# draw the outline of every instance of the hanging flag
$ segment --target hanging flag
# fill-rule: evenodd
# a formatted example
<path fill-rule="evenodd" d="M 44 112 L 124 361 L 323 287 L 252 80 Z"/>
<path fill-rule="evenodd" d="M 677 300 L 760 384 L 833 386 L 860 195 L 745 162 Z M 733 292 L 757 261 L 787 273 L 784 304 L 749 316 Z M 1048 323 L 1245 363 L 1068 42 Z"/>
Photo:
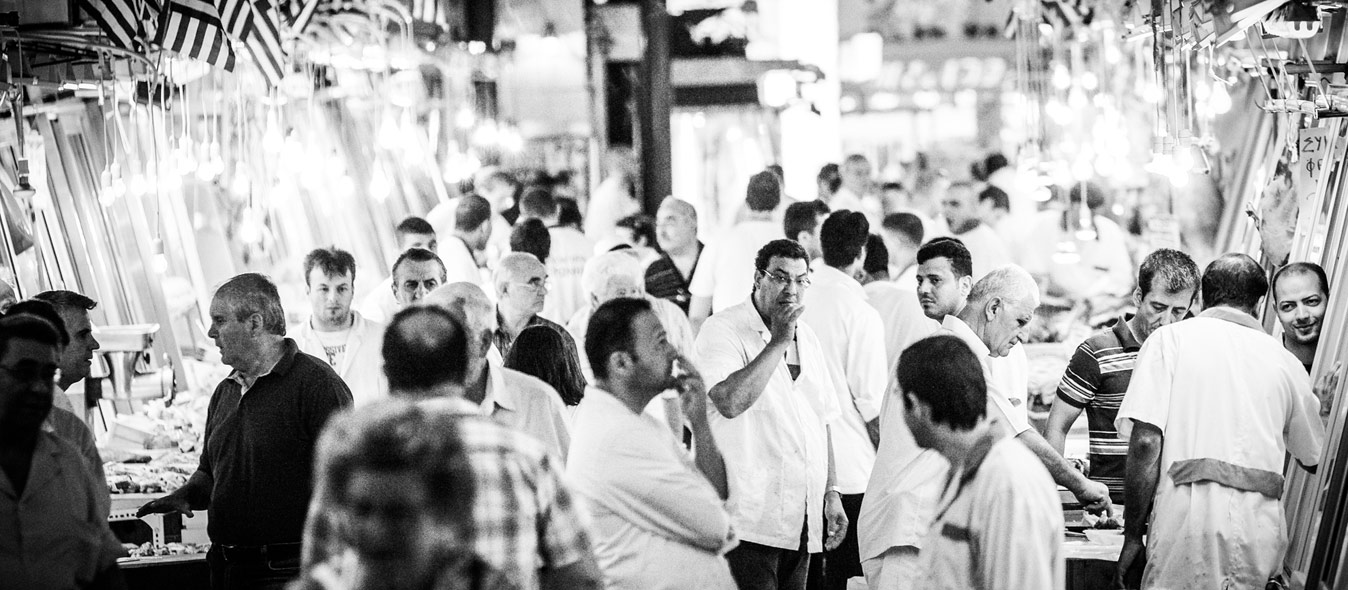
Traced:
<path fill-rule="evenodd" d="M 143 33 L 142 15 L 138 14 L 136 7 L 136 0 L 77 0 L 79 6 L 92 18 L 114 46 L 134 51 L 139 49 L 138 36 Z"/>
<path fill-rule="evenodd" d="M 312 19 L 319 5 L 324 0 L 303 0 L 297 12 L 291 16 L 289 37 L 297 37 L 302 34 L 304 30 Z M 293 9 L 297 2 L 291 2 L 290 5 Z"/>
<path fill-rule="evenodd" d="M 241 43 L 245 41 L 253 25 L 253 8 L 250 0 L 218 0 L 220 17 L 225 30 L 232 40 L 236 40 Z"/>
<path fill-rule="evenodd" d="M 280 12 L 271 0 L 253 0 L 253 11 L 252 26 L 244 42 L 261 72 L 271 86 L 278 86 L 286 72 L 286 56 L 282 45 L 281 22 Z"/>
<path fill-rule="evenodd" d="M 216 6 L 203 0 L 166 0 L 164 25 L 158 36 L 160 46 L 184 57 L 200 60 L 231 72 L 235 64 L 235 54 L 227 38 Z"/>

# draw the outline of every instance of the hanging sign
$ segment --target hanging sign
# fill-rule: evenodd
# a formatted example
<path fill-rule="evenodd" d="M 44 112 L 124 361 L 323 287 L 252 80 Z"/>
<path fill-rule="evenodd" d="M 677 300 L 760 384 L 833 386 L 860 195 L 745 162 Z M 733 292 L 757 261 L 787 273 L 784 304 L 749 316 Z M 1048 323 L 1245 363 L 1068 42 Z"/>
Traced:
<path fill-rule="evenodd" d="M 1325 156 L 1331 144 L 1329 129 L 1320 127 L 1300 129 L 1297 145 L 1299 157 L 1293 165 L 1295 172 L 1295 186 L 1299 204 L 1303 209 L 1311 205 L 1320 180 L 1324 173 Z"/>

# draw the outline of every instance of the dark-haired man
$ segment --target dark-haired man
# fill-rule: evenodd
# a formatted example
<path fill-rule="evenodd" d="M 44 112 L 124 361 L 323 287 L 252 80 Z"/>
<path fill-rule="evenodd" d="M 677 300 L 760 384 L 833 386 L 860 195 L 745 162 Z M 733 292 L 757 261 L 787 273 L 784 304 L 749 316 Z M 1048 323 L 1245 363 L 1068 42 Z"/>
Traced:
<path fill-rule="evenodd" d="M 399 308 L 403 309 L 416 304 L 428 294 L 440 286 L 449 283 L 446 266 L 433 251 L 427 249 L 413 248 L 403 253 L 394 264 L 392 289 Z"/>
<path fill-rule="evenodd" d="M 823 258 L 813 263 L 812 287 L 805 292 L 803 319 L 819 338 L 841 413 L 833 428 L 837 485 L 849 523 L 848 535 L 839 548 L 825 553 L 825 589 L 844 590 L 849 578 L 862 575 L 856 540 L 856 525 L 879 440 L 878 420 L 887 381 L 884 323 L 878 312 L 868 304 L 866 292 L 856 279 L 865 256 L 869 224 L 862 212 L 839 210 L 827 217 L 819 231 Z"/>
<path fill-rule="evenodd" d="M 26 313 L 0 319 L 0 521 L 7 523 L 0 530 L 0 576 L 6 588 L 124 588 L 116 559 L 125 553 L 107 525 L 107 511 L 99 497 L 106 497 L 106 482 L 95 479 L 79 450 L 44 427 L 53 402 L 52 393 L 57 371 L 60 341 L 55 325 Z"/>
<path fill-rule="evenodd" d="M 737 542 L 724 502 L 729 493 L 725 467 L 708 422 L 706 387 L 696 369 L 671 344 L 648 299 L 615 298 L 600 305 L 587 322 L 585 346 L 595 380 L 578 409 L 573 424 L 576 432 L 567 469 L 569 479 L 589 506 L 595 530 L 595 553 L 610 587 L 655 590 L 697 589 L 736 590 L 724 553 Z M 667 389 L 678 390 L 693 433 L 696 459 L 690 458 L 664 423 L 643 413 L 645 408 Z"/>
<path fill-rule="evenodd" d="M 927 531 L 915 577 L 923 588 L 966 588 L 1045 589 L 1063 587 L 1066 569 L 1062 545 L 1063 516 L 1053 481 L 1035 454 L 999 427 L 987 415 L 987 390 L 977 354 L 956 336 L 940 335 L 919 341 L 903 353 L 897 371 L 905 423 L 917 447 L 939 452 L 953 468 L 935 511 L 935 519 Z"/>
<path fill-rule="evenodd" d="M 1120 318 L 1114 326 L 1098 331 L 1078 346 L 1057 389 L 1057 403 L 1053 404 L 1045 432 L 1045 439 L 1060 454 L 1064 453 L 1067 434 L 1084 409 L 1087 414 L 1089 429 L 1090 478 L 1108 485 L 1113 504 L 1124 503 L 1124 482 L 1127 441 L 1120 439 L 1114 428 L 1114 420 L 1130 381 L 1135 360 L 1142 345 L 1155 330 L 1183 319 L 1188 313 L 1198 289 L 1199 273 L 1197 266 L 1187 254 L 1171 249 L 1159 249 L 1145 258 L 1138 272 L 1138 288 L 1133 292 L 1138 312 Z"/>
<path fill-rule="evenodd" d="M 882 222 L 879 234 L 883 239 L 888 252 L 888 274 L 893 282 L 910 291 L 917 289 L 917 253 L 926 235 L 924 220 L 916 214 L 908 212 L 899 212 L 886 215 Z"/>
<path fill-rule="evenodd" d="M 1273 275 L 1271 292 L 1274 297 L 1275 310 L 1283 329 L 1282 340 L 1284 347 L 1296 357 L 1310 374 L 1318 346 L 1329 295 L 1328 279 L 1322 267 L 1311 262 L 1293 262 L 1282 267 Z"/>
<path fill-rule="evenodd" d="M 917 253 L 917 295 L 924 313 L 928 318 L 940 322 L 948 315 L 952 315 L 962 309 L 973 286 L 972 271 L 973 266 L 971 253 L 958 238 L 941 237 L 932 240 L 922 246 Z"/>
<path fill-rule="evenodd" d="M 1115 423 L 1120 436 L 1128 438 L 1125 539 L 1117 570 L 1120 584 L 1142 557 L 1144 527 L 1148 522 L 1142 588 L 1260 588 L 1281 568 L 1288 537 L 1282 503 L 1284 461 L 1289 454 L 1310 471 L 1320 462 L 1325 430 L 1310 380 L 1299 360 L 1265 332 L 1255 316 L 1268 287 L 1262 266 L 1245 254 L 1226 254 L 1207 266 L 1200 282 L 1205 310 L 1197 317 L 1155 330 L 1143 345 Z"/>
<path fill-rule="evenodd" d="M 816 177 L 817 191 L 817 200 L 827 203 L 832 199 L 834 194 L 840 189 L 842 182 L 840 171 L 840 166 L 836 163 L 827 163 L 821 167 Z"/>
<path fill-rule="evenodd" d="M 393 318 L 383 343 L 384 373 L 389 382 L 392 397 L 414 401 L 462 416 L 458 429 L 475 476 L 472 547 L 477 556 L 502 573 L 520 590 L 597 590 L 603 581 L 594 561 L 589 539 L 554 456 L 540 441 L 483 415 L 479 406 L 465 399 L 470 363 L 469 332 L 455 314 L 434 304 L 404 309 Z M 333 534 L 310 519 L 304 562 L 317 564 L 327 559 L 328 544 L 322 541 Z"/>
<path fill-rule="evenodd" d="M 413 216 L 403 219 L 394 230 L 400 255 L 410 249 L 418 248 L 436 251 L 439 246 L 436 232 L 432 225 L 423 218 Z M 362 314 L 365 318 L 378 322 L 386 322 L 399 307 L 395 295 L 396 289 L 392 289 L 392 276 L 381 282 L 363 298 L 359 306 Z"/>
<path fill-rule="evenodd" d="M 845 539 L 848 523 L 836 482 L 829 428 L 839 417 L 838 401 L 819 339 L 808 325 L 798 322 L 804 311 L 803 296 L 811 281 L 809 260 L 803 248 L 793 240 L 776 239 L 757 250 L 749 299 L 709 318 L 697 338 L 698 366 L 712 386 L 708 394 L 713 406 L 708 411 L 712 430 L 723 453 L 730 485 L 729 510 L 742 543 L 726 555 L 740 590 L 803 589 L 812 555 L 836 548 Z M 819 530 L 826 521 L 827 535 Z"/>
<path fill-rule="evenodd" d="M 741 303 L 752 292 L 754 253 L 770 241 L 783 236 L 781 226 L 772 222 L 773 212 L 783 199 L 780 180 L 772 171 L 764 171 L 752 176 L 747 188 L 745 201 L 748 208 L 747 216 L 709 246 L 705 252 L 706 268 L 692 277 L 689 287 L 692 297 L 689 309 L 689 318 L 695 332 L 711 314 Z"/>
<path fill-rule="evenodd" d="M 978 196 L 973 185 L 966 181 L 958 181 L 950 184 L 941 202 L 943 215 L 953 235 L 959 238 L 972 255 L 973 263 L 972 277 L 975 282 L 992 269 L 1011 263 L 1012 259 L 1005 244 L 994 228 L 981 219 L 978 203 Z"/>
<path fill-rule="evenodd" d="M 823 256 L 822 247 L 820 241 L 820 227 L 830 214 L 830 209 L 828 205 L 820 201 L 809 201 L 790 204 L 783 215 L 783 232 L 786 238 L 794 240 L 800 244 L 813 261 Z"/>
<path fill-rule="evenodd" d="M 195 510 L 209 510 L 208 534 L 213 544 L 207 557 L 213 590 L 283 588 L 298 575 L 303 527 L 312 490 L 312 464 L 316 441 L 329 415 L 353 403 L 350 390 L 327 362 L 303 353 L 292 339 L 286 338 L 285 316 L 275 285 L 264 275 L 248 272 L 226 281 L 215 293 L 210 308 L 211 325 L 207 335 L 219 346 L 222 362 L 234 369 L 215 389 L 208 406 L 203 448 L 199 468 L 182 487 L 139 508 L 138 515 L 178 512 L 191 518 Z"/>
<path fill-rule="evenodd" d="M 351 307 L 356 271 L 355 259 L 348 252 L 330 247 L 315 249 L 305 256 L 303 268 L 311 311 L 309 319 L 290 329 L 300 350 L 317 358 L 326 360 L 351 390 L 354 404 L 359 406 L 387 397 L 387 384 L 380 372 L 381 360 L 379 355 L 384 325 L 367 319 Z"/>
<path fill-rule="evenodd" d="M 62 320 L 62 325 L 69 337 L 69 342 L 62 351 L 60 364 L 61 374 L 57 393 L 66 399 L 57 398 L 57 402 L 64 407 L 68 405 L 74 414 L 83 419 L 86 406 L 84 392 L 69 392 L 71 388 L 85 380 L 90 374 L 93 353 L 101 347 L 94 334 L 89 312 L 97 307 L 97 302 L 82 294 L 66 290 L 54 290 L 36 294 L 33 298 L 51 304 Z"/>

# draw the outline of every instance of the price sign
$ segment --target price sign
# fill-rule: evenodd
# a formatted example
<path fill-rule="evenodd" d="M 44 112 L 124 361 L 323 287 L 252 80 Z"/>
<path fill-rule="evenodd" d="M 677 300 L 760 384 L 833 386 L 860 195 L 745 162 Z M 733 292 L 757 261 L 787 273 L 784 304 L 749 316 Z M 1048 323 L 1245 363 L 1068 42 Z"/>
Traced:
<path fill-rule="evenodd" d="M 1298 160 L 1293 164 L 1295 171 L 1295 189 L 1300 204 L 1305 207 L 1311 200 L 1317 188 L 1318 183 L 1323 175 L 1325 155 L 1330 146 L 1330 139 L 1329 128 L 1306 128 L 1300 130 L 1297 145 L 1299 156 Z"/>

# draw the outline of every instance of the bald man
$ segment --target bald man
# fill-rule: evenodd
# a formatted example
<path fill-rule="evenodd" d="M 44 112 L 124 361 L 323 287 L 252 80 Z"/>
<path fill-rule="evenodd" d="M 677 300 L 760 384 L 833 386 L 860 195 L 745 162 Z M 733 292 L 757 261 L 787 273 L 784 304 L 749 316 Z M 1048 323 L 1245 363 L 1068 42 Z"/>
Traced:
<path fill-rule="evenodd" d="M 459 282 L 441 287 L 426 297 L 424 303 L 446 309 L 463 324 L 467 332 L 467 358 L 462 397 L 478 406 L 483 414 L 492 417 L 495 421 L 538 439 L 564 463 L 571 440 L 563 417 L 564 407 L 558 392 L 537 378 L 503 367 L 499 355 L 490 355 L 495 327 L 492 305 L 486 295 L 477 285 L 467 282 Z"/>
<path fill-rule="evenodd" d="M 698 219 L 696 209 L 686 201 L 671 197 L 663 202 L 657 213 L 657 241 L 663 253 L 660 258 L 650 264 L 644 272 L 647 295 L 672 301 L 687 315 L 691 298 L 689 287 L 704 247 L 697 237 Z"/>
<path fill-rule="evenodd" d="M 574 351 L 575 345 L 563 326 L 539 315 L 544 307 L 549 287 L 548 283 L 549 277 L 546 266 L 530 253 L 511 253 L 501 258 L 494 276 L 495 295 L 498 303 L 496 316 L 497 326 L 494 334 L 495 344 L 502 357 L 508 355 L 512 343 L 524 329 L 538 325 L 549 326 L 563 336 Z"/>

